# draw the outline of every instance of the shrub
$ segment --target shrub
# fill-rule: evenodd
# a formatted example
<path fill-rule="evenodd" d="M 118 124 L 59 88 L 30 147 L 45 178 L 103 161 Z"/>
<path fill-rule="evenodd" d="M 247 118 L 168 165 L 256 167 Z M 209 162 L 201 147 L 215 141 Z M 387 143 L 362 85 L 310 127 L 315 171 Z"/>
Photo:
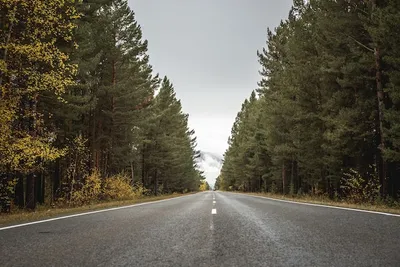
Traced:
<path fill-rule="evenodd" d="M 85 178 L 82 183 L 80 187 L 80 189 L 72 191 L 70 197 L 70 204 L 75 205 L 80 205 L 89 203 L 98 200 L 102 190 L 101 189 L 101 184 L 102 186 L 100 174 L 97 170 L 90 175 Z M 74 183 L 72 187 L 74 188 Z"/>
<path fill-rule="evenodd" d="M 277 186 L 275 182 L 272 182 L 271 186 L 270 187 L 270 193 L 275 194 L 279 191 L 278 190 Z"/>
<path fill-rule="evenodd" d="M 298 196 L 302 196 L 303 195 L 303 191 L 302 187 L 299 187 L 298 191 L 297 189 L 297 194 Z"/>
<path fill-rule="evenodd" d="M 79 180 L 74 179 L 68 183 L 63 183 L 60 192 L 60 196 L 57 200 L 57 203 L 61 205 L 66 204 L 73 206 L 83 205 L 102 200 L 128 200 L 138 198 L 145 196 L 151 195 L 151 191 L 145 188 L 141 182 L 137 182 L 132 185 L 130 178 L 124 174 L 120 174 L 106 178 L 102 178 L 100 173 L 96 170 L 91 174 Z M 161 186 L 159 191 L 164 190 Z"/>
<path fill-rule="evenodd" d="M 105 179 L 104 181 L 102 193 L 103 197 L 108 200 L 125 200 L 134 198 L 136 195 L 133 187 L 130 183 L 130 179 L 126 176 L 122 174 Z"/>
<path fill-rule="evenodd" d="M 158 185 L 157 191 L 157 195 L 162 195 L 164 192 L 165 194 L 164 190 L 164 186 L 162 183 L 159 187 Z"/>
<path fill-rule="evenodd" d="M 146 189 L 141 182 L 136 182 L 135 184 L 134 182 L 133 188 L 134 196 L 138 198 L 141 198 L 139 197 L 150 195 L 150 190 Z"/>
<path fill-rule="evenodd" d="M 11 200 L 15 192 L 15 187 L 16 185 L 18 180 L 15 178 L 12 179 L 4 178 L 0 180 L 0 212 L 10 212 L 11 210 L 12 201 Z"/>
<path fill-rule="evenodd" d="M 340 187 L 348 200 L 355 203 L 359 203 L 368 202 L 372 203 L 378 200 L 380 196 L 380 187 L 379 179 L 375 173 L 370 174 L 369 177 L 365 178 L 359 173 L 355 170 L 351 169 L 348 173 L 344 173 L 344 176 L 341 180 L 341 187 Z"/>
<path fill-rule="evenodd" d="M 201 181 L 201 183 L 199 189 L 200 191 L 204 191 L 208 190 L 208 185 L 205 181 Z"/>
<path fill-rule="evenodd" d="M 293 196 L 295 195 L 295 187 L 293 183 L 290 183 L 289 192 L 290 195 Z"/>

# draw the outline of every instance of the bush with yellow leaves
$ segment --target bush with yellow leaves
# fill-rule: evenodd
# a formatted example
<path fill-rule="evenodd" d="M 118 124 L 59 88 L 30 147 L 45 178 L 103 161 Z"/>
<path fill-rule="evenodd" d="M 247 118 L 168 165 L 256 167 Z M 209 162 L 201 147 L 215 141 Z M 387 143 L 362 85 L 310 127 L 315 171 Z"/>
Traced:
<path fill-rule="evenodd" d="M 101 195 L 102 191 L 102 182 L 100 174 L 98 171 L 94 171 L 91 175 L 87 176 L 83 181 L 79 189 L 77 190 L 73 190 L 70 194 L 70 204 L 75 205 L 81 205 L 90 203 L 98 200 Z M 71 188 L 75 188 L 73 184 Z"/>
<path fill-rule="evenodd" d="M 359 172 L 353 169 L 350 169 L 349 172 L 345 173 L 341 181 L 341 189 L 345 196 L 347 200 L 353 203 L 373 203 L 380 200 L 380 188 L 379 177 L 376 175 L 377 171 L 375 166 L 370 166 L 371 172 L 366 174 L 366 177 L 362 176 Z"/>
<path fill-rule="evenodd" d="M 12 204 L 12 198 L 15 192 L 15 187 L 17 184 L 17 178 L 13 178 L 3 177 L 4 178 L 0 178 L 0 213 L 5 212 L 10 212 Z"/>
<path fill-rule="evenodd" d="M 205 191 L 209 190 L 209 186 L 207 182 L 205 181 L 201 181 L 201 183 L 199 187 L 200 192 L 201 191 Z"/>
<path fill-rule="evenodd" d="M 150 194 L 151 192 L 143 186 L 141 182 L 132 183 L 130 178 L 124 174 L 120 174 L 102 179 L 100 172 L 96 170 L 91 174 L 86 176 L 80 180 L 72 180 L 71 184 L 66 186 L 61 196 L 58 200 L 58 204 L 67 204 L 71 206 L 77 206 L 94 203 L 99 201 L 122 200 L 127 200 L 136 199 Z"/>
<path fill-rule="evenodd" d="M 150 195 L 151 191 L 150 190 L 145 188 L 143 184 L 140 182 L 136 182 L 135 184 L 134 182 L 133 188 L 134 194 L 136 198 L 140 198 L 141 197 Z"/>
<path fill-rule="evenodd" d="M 104 181 L 102 193 L 104 199 L 109 200 L 127 200 L 136 197 L 136 195 L 128 177 L 122 174 L 118 174 L 120 175 L 113 176 L 105 179 Z"/>

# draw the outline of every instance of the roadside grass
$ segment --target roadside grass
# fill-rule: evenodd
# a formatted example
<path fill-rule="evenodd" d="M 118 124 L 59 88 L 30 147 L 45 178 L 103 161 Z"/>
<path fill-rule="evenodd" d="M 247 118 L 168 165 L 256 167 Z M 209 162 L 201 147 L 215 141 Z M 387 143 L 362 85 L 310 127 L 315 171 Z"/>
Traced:
<path fill-rule="evenodd" d="M 235 193 L 239 193 L 257 196 L 268 197 L 273 199 L 282 200 L 287 200 L 297 202 L 307 203 L 318 204 L 329 206 L 343 207 L 363 210 L 383 212 L 396 214 L 400 214 L 400 203 L 393 203 L 393 205 L 381 204 L 371 204 L 367 203 L 363 204 L 357 204 L 344 201 L 335 201 L 328 198 L 324 196 L 300 195 L 296 195 L 292 196 L 288 195 L 283 195 L 268 193 L 260 193 L 238 192 Z"/>
<path fill-rule="evenodd" d="M 194 194 L 194 192 L 189 193 L 181 194 L 176 193 L 167 195 L 144 197 L 133 199 L 127 200 L 113 201 L 95 202 L 91 204 L 78 207 L 60 206 L 62 207 L 51 207 L 47 205 L 42 205 L 37 207 L 36 211 L 31 211 L 16 209 L 10 213 L 0 213 L 0 226 L 6 226 L 12 224 L 29 222 L 43 219 L 47 219 L 62 216 L 76 214 L 82 212 L 86 212 L 99 210 L 136 204 L 147 202 L 151 202 L 159 200 L 168 199 Z"/>

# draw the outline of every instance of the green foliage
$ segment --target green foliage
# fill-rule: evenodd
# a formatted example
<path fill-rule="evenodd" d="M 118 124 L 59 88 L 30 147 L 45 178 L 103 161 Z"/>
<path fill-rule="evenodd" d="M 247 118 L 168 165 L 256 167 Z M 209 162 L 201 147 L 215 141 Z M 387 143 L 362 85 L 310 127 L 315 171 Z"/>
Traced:
<path fill-rule="evenodd" d="M 222 177 L 220 176 L 219 175 L 216 179 L 214 186 L 215 191 L 216 190 L 220 190 L 221 188 L 221 183 Z"/>
<path fill-rule="evenodd" d="M 196 161 L 198 154 L 196 150 L 196 139 L 194 136 L 194 131 L 188 128 L 188 115 L 183 113 L 181 103 L 176 97 L 173 85 L 166 76 L 163 78 L 160 90 L 154 100 L 154 102 L 149 111 L 148 123 L 144 129 L 146 130 L 142 146 L 142 160 L 146 163 L 145 170 L 144 184 L 150 188 L 154 188 L 153 191 L 159 193 L 161 186 L 164 192 L 178 192 L 197 191 L 200 185 L 201 175 L 197 168 Z"/>
<path fill-rule="evenodd" d="M 277 186 L 275 182 L 273 182 L 270 187 L 270 188 L 269 192 L 273 194 L 275 194 L 279 191 L 278 190 Z"/>
<path fill-rule="evenodd" d="M 258 97 L 253 93 L 244 103 L 233 124 L 218 186 L 225 190 L 262 191 L 266 189 L 273 192 L 310 194 L 327 195 L 331 198 L 350 198 L 356 201 L 374 201 L 378 190 L 381 196 L 389 195 L 396 198 L 400 187 L 398 178 L 400 162 L 399 157 L 399 96 L 400 76 L 398 71 L 400 62 L 398 24 L 400 16 L 400 6 L 398 1 L 307 1 L 294 1 L 288 18 L 272 31 L 268 28 L 266 47 L 257 53 L 261 67 Z M 343 170 L 358 170 L 357 174 L 343 175 Z M 370 165 L 377 166 L 372 179 Z"/>
<path fill-rule="evenodd" d="M 77 67 L 69 62 L 69 56 L 58 45 L 59 41 L 73 46 L 72 37 L 72 32 L 75 27 L 74 21 L 78 16 L 72 0 L 66 1 L 54 0 L 45 2 L 38 0 L 28 1 L 14 1 L 0 0 L 0 6 L 2 23 L 0 29 L 0 145 L 0 170 L 9 169 L 27 173 L 37 170 L 40 166 L 37 161 L 51 161 L 61 156 L 63 152 L 52 146 L 52 134 L 43 124 L 42 115 L 37 109 L 40 94 L 46 92 L 50 94 L 60 95 L 64 92 L 66 87 L 74 83 L 73 76 Z"/>
<path fill-rule="evenodd" d="M 141 182 L 136 182 L 135 184 L 134 182 L 133 189 L 134 195 L 139 198 L 139 197 L 146 196 L 150 195 L 150 190 L 146 189 Z"/>
<path fill-rule="evenodd" d="M 6 177 L 7 178 L 3 178 L 0 182 L 0 213 L 3 212 L 9 212 L 11 208 L 12 202 L 11 200 L 15 193 L 15 187 L 17 183 L 18 180 L 16 178 L 10 179 Z"/>
<path fill-rule="evenodd" d="M 370 177 L 365 178 L 358 172 L 356 170 L 350 169 L 348 173 L 344 173 L 343 177 L 341 181 L 342 184 L 340 188 L 344 191 L 347 200 L 356 203 L 373 203 L 377 201 L 380 197 L 380 189 L 381 185 L 379 183 L 379 178 L 377 177 L 375 172 L 369 175 Z"/>
<path fill-rule="evenodd" d="M 198 190 L 202 178 L 195 161 L 198 155 L 194 133 L 187 125 L 188 116 L 182 110 L 180 101 L 176 98 L 172 84 L 167 78 L 160 87 L 159 75 L 154 75 L 147 51 L 148 42 L 142 36 L 142 30 L 126 0 L 86 0 L 14 1 L 0 0 L 0 175 L 9 176 L 18 173 L 22 186 L 15 192 L 15 201 L 21 207 L 35 208 L 36 202 L 44 202 L 46 194 L 51 201 L 80 205 L 96 201 L 102 197 L 108 199 L 121 199 L 145 195 Z M 129 184 L 125 175 L 119 177 L 119 173 L 129 174 Z"/>
<path fill-rule="evenodd" d="M 199 191 L 206 191 L 210 190 L 210 186 L 209 186 L 208 182 L 204 181 L 202 181 L 199 188 Z"/>
<path fill-rule="evenodd" d="M 87 169 L 89 157 L 88 156 L 88 150 L 86 144 L 87 140 L 82 139 L 84 138 L 80 135 L 73 140 L 69 144 L 67 152 L 65 156 L 68 160 L 69 164 L 66 170 L 66 180 L 73 184 L 78 182 L 85 178 L 89 175 L 89 171 Z"/>
<path fill-rule="evenodd" d="M 290 183 L 289 190 L 289 194 L 292 196 L 296 195 L 295 194 L 295 187 L 293 183 Z"/>

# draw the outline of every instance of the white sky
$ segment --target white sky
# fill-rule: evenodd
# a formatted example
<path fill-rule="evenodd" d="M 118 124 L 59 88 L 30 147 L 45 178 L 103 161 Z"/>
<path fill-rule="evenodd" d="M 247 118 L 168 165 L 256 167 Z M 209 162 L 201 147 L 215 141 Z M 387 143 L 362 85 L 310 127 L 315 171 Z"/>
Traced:
<path fill-rule="evenodd" d="M 232 125 L 244 99 L 250 96 L 251 91 L 255 89 L 260 78 L 258 73 L 259 65 L 256 52 L 265 46 L 267 27 L 274 28 L 288 15 L 292 1 L 288 0 L 129 0 L 129 5 L 136 14 L 136 18 L 143 31 L 143 36 L 149 43 L 150 62 L 153 66 L 154 70 L 162 76 L 167 75 L 174 85 L 177 97 L 181 99 L 184 111 L 189 114 L 189 126 L 195 129 L 198 142 L 198 149 L 215 153 L 222 155 L 227 148 L 227 142 Z"/>

